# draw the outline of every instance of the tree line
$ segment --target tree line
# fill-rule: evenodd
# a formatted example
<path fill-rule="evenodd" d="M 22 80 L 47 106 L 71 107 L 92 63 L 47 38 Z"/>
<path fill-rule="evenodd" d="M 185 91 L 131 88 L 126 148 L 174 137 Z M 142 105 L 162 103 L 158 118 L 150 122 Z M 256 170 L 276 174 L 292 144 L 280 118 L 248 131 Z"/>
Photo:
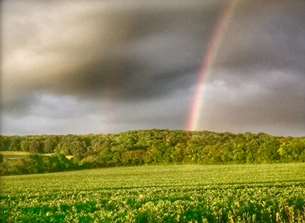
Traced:
<path fill-rule="evenodd" d="M 254 134 L 250 133 L 237 134 L 229 133 L 218 133 L 206 131 L 191 132 L 179 130 L 154 130 L 131 131 L 117 134 L 63 135 L 44 135 L 22 136 L 0 136 L 0 149 L 3 151 L 25 151 L 33 153 L 54 153 L 53 156 L 36 158 L 36 162 L 31 158 L 26 158 L 33 163 L 38 163 L 37 159 L 40 159 L 41 170 L 35 172 L 47 172 L 64 169 L 121 166 L 150 164 L 187 163 L 215 164 L 236 163 L 260 163 L 283 162 L 305 162 L 305 137 L 285 137 L 273 136 L 263 133 Z M 55 168 L 43 167 L 48 165 L 44 163 L 52 163 L 49 158 L 62 160 L 60 162 L 65 162 L 69 164 L 65 165 L 59 165 Z M 2 161 L 2 169 L 7 167 L 7 162 Z M 63 157 L 68 156 L 73 156 L 72 161 Z M 7 172 L 2 174 L 10 173 L 9 169 Z"/>

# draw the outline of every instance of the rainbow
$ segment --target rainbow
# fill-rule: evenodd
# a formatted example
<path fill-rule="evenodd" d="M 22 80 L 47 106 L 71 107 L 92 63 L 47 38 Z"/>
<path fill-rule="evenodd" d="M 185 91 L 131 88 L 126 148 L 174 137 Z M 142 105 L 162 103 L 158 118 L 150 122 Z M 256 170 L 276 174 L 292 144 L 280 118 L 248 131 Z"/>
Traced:
<path fill-rule="evenodd" d="M 198 74 L 197 84 L 191 105 L 191 109 L 186 128 L 187 130 L 192 131 L 198 129 L 199 120 L 201 111 L 203 106 L 203 97 L 204 85 L 208 76 L 210 75 L 213 63 L 214 63 L 218 50 L 221 44 L 228 26 L 234 13 L 237 4 L 239 0 L 230 0 L 225 7 L 221 15 L 218 20 L 212 33 L 211 39 L 208 47 L 207 52 L 204 57 L 200 70 Z"/>

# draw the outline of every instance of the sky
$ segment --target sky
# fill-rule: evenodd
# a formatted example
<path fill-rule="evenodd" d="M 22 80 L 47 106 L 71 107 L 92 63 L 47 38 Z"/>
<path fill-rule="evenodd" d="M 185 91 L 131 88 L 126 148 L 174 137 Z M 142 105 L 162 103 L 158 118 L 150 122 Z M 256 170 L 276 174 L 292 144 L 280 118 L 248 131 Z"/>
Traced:
<path fill-rule="evenodd" d="M 185 129 L 190 115 L 202 63 L 208 52 L 217 24 L 223 13 L 228 0 L 169 0 L 165 1 L 131 0 L 91 0 L 52 0 L 48 1 L 32 0 L 27 1 L 2 0 L 1 9 L 1 134 L 69 134 L 108 133 L 139 129 Z M 221 132 L 264 132 L 277 135 L 305 136 L 305 0 L 235 0 L 236 6 L 229 19 L 227 28 L 221 31 L 222 39 L 218 44 L 218 50 L 209 72 L 205 78 L 202 100 L 202 107 L 196 130 L 207 130 Z"/>

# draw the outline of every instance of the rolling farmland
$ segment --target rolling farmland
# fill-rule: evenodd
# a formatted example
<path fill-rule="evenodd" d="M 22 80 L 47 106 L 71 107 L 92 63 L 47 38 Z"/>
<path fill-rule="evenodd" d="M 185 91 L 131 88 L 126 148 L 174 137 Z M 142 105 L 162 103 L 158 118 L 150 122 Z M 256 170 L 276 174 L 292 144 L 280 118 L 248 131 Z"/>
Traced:
<path fill-rule="evenodd" d="M 113 222 L 288 222 L 305 222 L 305 163 L 292 164 L 231 165 L 168 165 L 132 167 L 123 167 L 99 169 L 43 174 L 2 177 L 1 210 L 1 222 Z"/>

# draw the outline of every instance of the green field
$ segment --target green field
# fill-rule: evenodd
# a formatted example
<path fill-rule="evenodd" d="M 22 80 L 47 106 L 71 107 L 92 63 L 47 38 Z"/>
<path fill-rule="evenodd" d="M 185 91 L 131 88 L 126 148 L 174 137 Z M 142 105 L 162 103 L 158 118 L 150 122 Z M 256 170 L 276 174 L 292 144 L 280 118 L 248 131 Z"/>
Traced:
<path fill-rule="evenodd" d="M 8 159 L 13 158 L 17 159 L 18 158 L 23 158 L 27 157 L 31 155 L 37 154 L 43 156 L 50 156 L 54 153 L 32 153 L 24 151 L 0 151 L 0 154 L 4 156 L 3 157 Z"/>
<path fill-rule="evenodd" d="M 69 172 L 2 177 L 1 208 L 1 222 L 155 222 L 305 222 L 305 162 L 296 164 L 229 165 L 181 165 L 125 167 L 75 171 Z"/>
<path fill-rule="evenodd" d="M 34 153 L 23 151 L 0 151 L 0 153 L 4 158 L 9 159 L 14 159 L 25 158 L 32 155 L 49 156 L 56 154 L 54 153 Z M 73 156 L 71 155 L 66 155 L 66 158 L 69 159 L 73 158 Z"/>
<path fill-rule="evenodd" d="M 4 158 L 9 158 L 7 159 L 14 158 L 23 158 L 31 155 L 31 153 L 30 152 L 16 151 L 0 151 L 0 154 L 3 155 Z"/>

